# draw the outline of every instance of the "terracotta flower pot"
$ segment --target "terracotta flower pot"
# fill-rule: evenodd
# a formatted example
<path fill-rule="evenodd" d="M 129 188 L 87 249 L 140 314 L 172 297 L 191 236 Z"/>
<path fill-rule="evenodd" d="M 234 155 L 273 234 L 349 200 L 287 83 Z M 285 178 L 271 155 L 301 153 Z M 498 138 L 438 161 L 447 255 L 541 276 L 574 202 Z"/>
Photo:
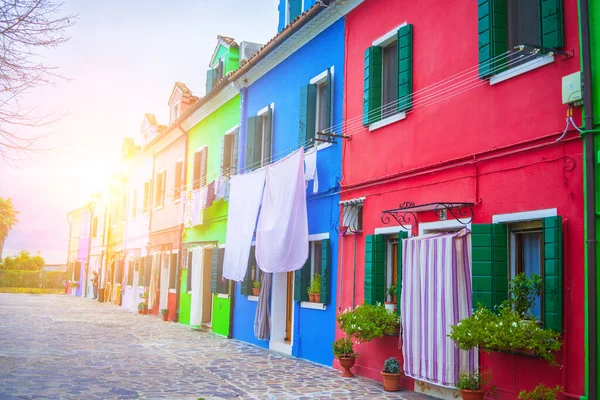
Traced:
<path fill-rule="evenodd" d="M 522 355 L 533 357 L 536 356 L 536 352 L 535 349 L 521 348 L 520 348 L 516 350 L 516 353 Z"/>
<path fill-rule="evenodd" d="M 460 392 L 461 396 L 463 400 L 482 400 L 484 399 L 485 391 L 483 390 L 471 390 L 461 389 Z"/>
<path fill-rule="evenodd" d="M 313 294 L 309 294 L 309 300 L 311 303 L 315 302 L 315 295 Z"/>
<path fill-rule="evenodd" d="M 339 357 L 339 360 L 340 364 L 344 370 L 341 376 L 344 377 L 354 377 L 354 374 L 349 370 L 354 366 L 355 362 L 355 357 Z"/>
<path fill-rule="evenodd" d="M 138 314 L 143 314 L 143 310 L 139 309 L 138 310 Z"/>
<path fill-rule="evenodd" d="M 314 294 L 314 298 L 316 303 L 320 303 L 321 301 L 321 294 Z"/>
<path fill-rule="evenodd" d="M 260 292 L 260 288 L 252 288 L 253 295 L 255 296 L 259 296 Z"/>
<path fill-rule="evenodd" d="M 381 374 L 383 378 L 383 387 L 385 391 L 399 391 L 401 388 L 401 383 L 400 385 L 402 374 L 393 374 L 389 373 L 381 372 Z"/>
<path fill-rule="evenodd" d="M 162 316 L 162 320 L 164 321 L 168 321 L 168 314 L 161 314 Z"/>

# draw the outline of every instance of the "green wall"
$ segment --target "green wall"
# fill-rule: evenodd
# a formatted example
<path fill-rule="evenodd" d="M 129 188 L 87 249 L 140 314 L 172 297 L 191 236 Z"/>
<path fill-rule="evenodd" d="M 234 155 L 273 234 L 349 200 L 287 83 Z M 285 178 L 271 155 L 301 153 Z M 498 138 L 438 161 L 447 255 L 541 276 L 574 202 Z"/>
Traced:
<path fill-rule="evenodd" d="M 208 146 L 207 173 L 207 184 L 219 176 L 221 165 L 221 153 L 222 139 L 226 132 L 240 124 L 240 95 L 238 94 L 188 131 L 188 148 L 187 185 L 190 190 L 193 179 L 193 167 L 194 153 L 203 146 Z M 203 224 L 192 228 L 185 229 L 183 235 L 184 242 L 193 242 L 216 241 L 220 244 L 225 244 L 228 207 L 228 203 L 223 200 L 217 200 L 210 207 L 204 210 L 203 219 Z M 216 294 L 213 298 L 212 326 L 213 332 L 227 336 L 229 332 L 229 323 L 231 308 L 230 299 L 217 298 Z M 180 322 L 189 324 L 189 317 L 191 296 L 182 290 L 180 305 Z M 187 308 L 183 308 L 184 298 L 187 303 Z M 182 286 L 184 277 L 182 273 Z"/>
<path fill-rule="evenodd" d="M 179 311 L 179 323 L 186 325 L 190 324 L 191 295 L 187 293 L 187 269 L 182 269 L 181 272 L 180 298 Z"/>

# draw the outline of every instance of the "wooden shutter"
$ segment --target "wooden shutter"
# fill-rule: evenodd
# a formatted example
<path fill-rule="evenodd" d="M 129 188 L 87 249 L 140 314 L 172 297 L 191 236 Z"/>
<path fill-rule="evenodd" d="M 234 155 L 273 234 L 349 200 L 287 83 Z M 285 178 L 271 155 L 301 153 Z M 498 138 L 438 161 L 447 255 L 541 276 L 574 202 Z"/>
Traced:
<path fill-rule="evenodd" d="M 208 148 L 204 147 L 200 153 L 201 153 L 200 169 L 200 174 L 199 179 L 200 181 L 199 186 L 202 187 L 206 186 L 207 178 L 207 166 Z"/>
<path fill-rule="evenodd" d="M 232 135 L 224 135 L 222 139 L 221 148 L 221 174 L 228 174 L 231 162 Z"/>
<path fill-rule="evenodd" d="M 310 277 L 311 269 L 311 255 L 309 249 L 309 256 L 304 266 L 300 269 L 294 272 L 294 301 L 308 301 L 309 299 L 307 291 L 310 282 L 311 276 Z"/>
<path fill-rule="evenodd" d="M 206 94 L 207 94 L 211 91 L 218 79 L 218 73 L 217 69 L 209 69 L 208 71 L 207 69 L 206 86 Z"/>
<path fill-rule="evenodd" d="M 272 162 L 271 155 L 272 157 L 272 138 L 273 116 L 273 110 L 269 105 L 266 118 L 264 122 L 266 124 L 265 131 L 264 139 L 265 141 L 264 146 L 265 154 L 262 154 L 262 159 L 266 163 Z"/>
<path fill-rule="evenodd" d="M 562 216 L 543 218 L 543 253 L 544 257 L 542 291 L 543 300 L 542 303 L 542 320 L 544 328 L 548 328 L 560 333 L 562 332 L 562 321 L 563 317 L 562 308 L 562 283 L 563 267 Z"/>
<path fill-rule="evenodd" d="M 325 239 L 321 241 L 321 253 L 320 257 L 321 267 L 321 275 L 322 279 L 321 286 L 321 298 L 320 302 L 327 305 L 330 301 L 331 295 L 331 274 L 332 276 L 331 267 L 331 243 L 330 239 Z"/>
<path fill-rule="evenodd" d="M 176 289 L 176 280 L 178 269 L 178 253 L 172 253 L 170 257 L 169 272 L 169 289 Z"/>
<path fill-rule="evenodd" d="M 252 274 L 252 268 L 256 266 L 255 253 L 255 245 L 250 248 L 249 260 L 248 258 L 247 269 L 246 274 L 241 284 L 241 294 L 247 296 L 252 294 L 253 282 L 259 279 L 253 279 Z"/>
<path fill-rule="evenodd" d="M 500 305 L 503 301 L 508 299 L 508 234 L 507 225 L 501 224 L 472 224 L 472 289 L 473 293 L 472 302 L 474 309 L 479 302 L 490 310 L 494 310 L 494 307 Z"/>
<path fill-rule="evenodd" d="M 307 146 L 307 141 L 314 138 L 316 129 L 316 109 L 317 89 L 316 85 L 311 84 L 301 87 L 300 94 L 300 114 L 299 129 L 298 142 L 299 146 Z"/>
<path fill-rule="evenodd" d="M 246 156 L 246 170 L 249 171 L 260 167 L 262 143 L 262 116 L 254 116 L 248 118 L 247 127 Z"/>
<path fill-rule="evenodd" d="M 401 311 L 401 299 L 402 287 L 403 279 L 402 281 L 403 271 L 403 252 L 402 241 L 408 238 L 408 232 L 404 231 L 398 231 L 397 258 L 397 271 L 396 294 L 397 311 L 399 315 Z"/>
<path fill-rule="evenodd" d="M 201 151 L 197 151 L 194 155 L 194 163 L 193 176 L 192 189 L 194 190 L 199 189 L 200 185 L 201 170 L 202 156 Z"/>
<path fill-rule="evenodd" d="M 507 52 L 508 48 L 507 19 L 507 9 L 506 0 L 478 0 L 478 37 L 479 59 L 479 74 L 480 78 L 485 78 L 506 69 L 506 57 L 497 57 Z"/>
<path fill-rule="evenodd" d="M 141 257 L 140 261 L 140 265 L 138 275 L 138 285 L 143 286 L 144 286 L 145 269 L 146 257 Z"/>
<path fill-rule="evenodd" d="M 148 286 L 150 283 L 151 276 L 153 264 L 153 256 L 151 255 L 147 255 L 146 258 L 146 263 L 144 271 L 144 286 Z"/>
<path fill-rule="evenodd" d="M 289 19 L 288 23 L 290 23 L 299 16 L 302 12 L 302 0 L 289 0 L 288 5 L 289 3 L 289 10 L 288 8 L 289 15 Z"/>
<path fill-rule="evenodd" d="M 398 83 L 398 88 L 397 92 L 398 96 L 398 100 L 397 107 L 398 111 L 405 111 L 412 108 L 413 78 L 413 25 L 409 24 L 400 28 L 397 33 Z"/>
<path fill-rule="evenodd" d="M 385 295 L 386 285 L 385 280 L 386 258 L 386 244 L 384 235 L 367 235 L 365 247 L 365 272 L 364 293 L 365 303 L 373 305 L 385 302 Z"/>
<path fill-rule="evenodd" d="M 365 52 L 364 65 L 364 91 L 363 114 L 363 125 L 367 126 L 377 121 L 381 120 L 382 90 L 382 48 L 378 46 L 369 47 Z"/>
<path fill-rule="evenodd" d="M 187 263 L 186 267 L 187 271 L 186 284 L 186 291 L 191 291 L 192 289 L 192 271 L 193 265 L 192 267 L 193 259 L 193 251 L 189 250 L 188 249 Z"/>
<path fill-rule="evenodd" d="M 542 39 L 542 46 L 549 48 L 559 48 L 564 46 L 563 10 L 562 9 L 562 0 L 539 0 L 539 10 Z"/>
<path fill-rule="evenodd" d="M 221 293 L 221 284 L 222 270 L 219 274 L 219 247 L 214 247 L 211 252 L 212 257 L 211 268 L 211 293 Z"/>
<path fill-rule="evenodd" d="M 239 130 L 236 130 L 236 132 L 232 134 L 232 159 L 230 171 L 230 175 L 237 173 L 238 163 L 238 158 L 239 134 Z"/>
<path fill-rule="evenodd" d="M 225 250 L 225 248 L 219 248 L 218 250 L 217 263 L 218 293 L 229 294 L 229 280 L 223 278 L 223 265 Z"/>

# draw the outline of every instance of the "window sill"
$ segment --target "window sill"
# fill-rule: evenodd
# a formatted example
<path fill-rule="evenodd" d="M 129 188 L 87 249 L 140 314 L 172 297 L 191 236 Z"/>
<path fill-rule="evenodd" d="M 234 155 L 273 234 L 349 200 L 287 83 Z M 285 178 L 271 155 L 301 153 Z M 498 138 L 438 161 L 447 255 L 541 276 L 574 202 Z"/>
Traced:
<path fill-rule="evenodd" d="M 326 310 L 326 305 L 322 303 L 305 302 L 301 302 L 300 304 L 301 308 L 311 309 L 320 310 Z"/>
<path fill-rule="evenodd" d="M 161 206 L 154 207 L 156 208 L 153 210 L 157 211 L 160 210 L 164 208 L 165 207 L 161 205 Z"/>
<path fill-rule="evenodd" d="M 259 296 L 256 296 L 251 295 L 247 296 L 247 297 L 249 301 L 258 302 L 259 298 Z"/>
<path fill-rule="evenodd" d="M 176 293 L 177 292 L 176 289 L 169 289 L 168 292 L 171 293 Z"/>
<path fill-rule="evenodd" d="M 369 125 L 369 130 L 370 132 L 391 124 L 404 119 L 406 118 L 406 113 L 404 112 L 400 112 L 398 113 L 376 122 Z"/>
<path fill-rule="evenodd" d="M 226 299 L 228 299 L 230 296 L 227 294 L 225 294 L 217 293 L 217 298 Z"/>
<path fill-rule="evenodd" d="M 518 66 L 509 69 L 500 73 L 493 75 L 490 79 L 490 85 L 494 85 L 509 79 L 520 75 L 552 63 L 554 62 L 554 55 L 545 55 Z"/>

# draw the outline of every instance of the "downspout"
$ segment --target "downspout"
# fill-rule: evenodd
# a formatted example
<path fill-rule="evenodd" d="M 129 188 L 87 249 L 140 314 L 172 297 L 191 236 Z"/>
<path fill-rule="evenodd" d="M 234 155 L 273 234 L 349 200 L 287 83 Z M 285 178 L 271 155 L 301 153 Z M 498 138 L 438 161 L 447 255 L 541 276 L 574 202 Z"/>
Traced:
<path fill-rule="evenodd" d="M 94 214 L 94 210 L 91 203 L 88 203 L 88 209 L 90 210 L 89 229 L 88 242 L 87 257 L 86 264 L 88 273 L 85 277 L 85 285 L 82 284 L 82 297 L 87 297 L 87 282 L 89 278 L 90 264 L 91 246 L 92 236 L 93 224 Z"/>
<path fill-rule="evenodd" d="M 597 383 L 597 376 L 598 372 L 597 365 L 598 354 L 597 342 L 598 338 L 597 325 L 597 259 L 596 248 L 597 244 L 596 231 L 596 202 L 594 140 L 594 134 L 586 134 L 584 140 L 585 145 L 586 203 L 586 210 L 587 218 L 586 222 L 587 230 L 586 246 L 587 250 L 588 306 L 588 399 L 597 399 L 598 392 Z M 593 107 L 592 74 L 591 68 L 589 10 L 588 0 L 580 0 L 583 80 L 584 112 L 584 130 L 592 130 L 594 124 Z"/>
<path fill-rule="evenodd" d="M 187 257 L 187 254 L 184 254 L 183 237 L 183 224 L 182 221 L 179 225 L 179 255 L 177 264 L 176 275 L 176 292 L 175 315 L 174 322 L 179 322 L 180 295 L 181 293 L 181 266 L 183 261 L 183 257 Z M 177 126 L 180 131 L 185 135 L 184 161 L 182 167 L 183 181 L 186 182 L 186 191 L 187 189 L 187 167 L 188 155 L 189 137 L 187 133 L 183 128 L 180 121 Z M 181 187 L 180 190 L 181 193 Z"/>

